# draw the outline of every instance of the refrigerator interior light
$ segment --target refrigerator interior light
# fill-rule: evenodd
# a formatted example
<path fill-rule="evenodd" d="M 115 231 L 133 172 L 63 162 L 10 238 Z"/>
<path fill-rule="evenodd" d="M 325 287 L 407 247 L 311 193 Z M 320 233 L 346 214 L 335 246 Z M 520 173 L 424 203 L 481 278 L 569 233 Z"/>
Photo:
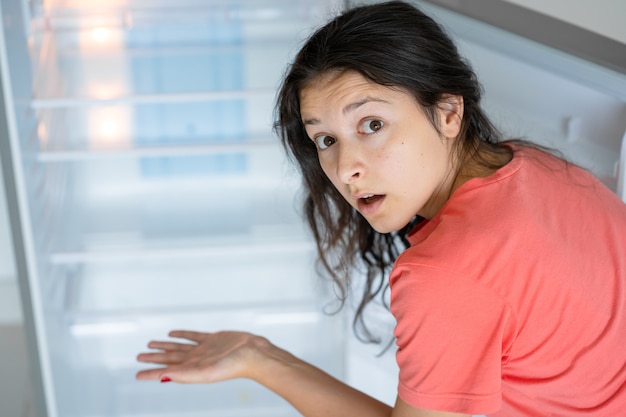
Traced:
<path fill-rule="evenodd" d="M 129 123 L 130 115 L 128 110 L 116 108 L 104 108 L 93 110 L 89 115 L 89 129 L 90 147 L 96 149 L 100 149 L 112 144 L 121 144 L 121 142 L 128 142 L 130 135 Z"/>
<path fill-rule="evenodd" d="M 37 126 L 37 137 L 39 138 L 40 144 L 42 148 L 45 148 L 49 138 L 48 128 L 47 127 L 45 123 L 39 122 Z"/>
<path fill-rule="evenodd" d="M 90 38 L 97 44 L 106 44 L 112 40 L 113 34 L 112 29 L 105 27 L 95 27 L 89 31 Z"/>

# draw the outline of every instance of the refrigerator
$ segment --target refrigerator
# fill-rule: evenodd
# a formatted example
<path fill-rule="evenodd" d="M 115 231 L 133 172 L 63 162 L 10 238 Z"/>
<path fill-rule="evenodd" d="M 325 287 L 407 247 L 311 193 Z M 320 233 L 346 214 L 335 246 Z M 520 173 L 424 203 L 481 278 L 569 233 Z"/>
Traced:
<path fill-rule="evenodd" d="M 134 374 L 144 367 L 134 360 L 151 339 L 163 339 L 171 328 L 213 331 L 229 329 L 258 333 L 331 374 L 391 405 L 395 398 L 397 373 L 393 345 L 384 350 L 384 343 L 392 338 L 393 320 L 380 301 L 367 310 L 367 320 L 383 345 L 362 344 L 351 331 L 352 301 L 338 314 L 333 287 L 315 267 L 315 248 L 300 212 L 300 179 L 272 130 L 273 108 L 277 88 L 290 60 L 309 33 L 345 6 L 366 2 L 329 0 L 1 0 L 0 39 L 0 149 L 13 248 L 28 343 L 36 415 L 44 417 L 298 416 L 288 404 L 264 388 L 244 379 L 200 386 L 135 381 Z M 523 137 L 557 149 L 566 157 L 592 170 L 613 190 L 625 199 L 626 68 L 562 47 L 480 18 L 459 7 L 464 2 L 414 1 L 444 25 L 474 67 L 485 89 L 485 108 L 507 137 Z M 581 28 L 574 31 L 584 37 L 594 37 Z M 601 39 L 606 47 L 624 47 Z"/>
<path fill-rule="evenodd" d="M 273 102 L 280 78 L 301 39 L 338 5 L 332 1 L 93 1 L 2 1 L 3 27 L 2 65 L 4 106 L 10 143 L 3 143 L 2 152 L 8 185 L 7 191 L 18 261 L 17 267 L 33 353 L 31 357 L 39 416 L 290 416 L 295 414 L 279 397 L 249 381 L 238 380 L 207 387 L 138 382 L 133 375 L 142 367 L 134 359 L 150 339 L 164 339 L 171 328 L 207 330 L 239 329 L 259 333 L 341 378 L 344 373 L 343 347 L 344 318 L 324 313 L 330 295 L 324 282 L 317 280 L 313 263 L 315 250 L 299 213 L 299 180 L 272 131 Z"/>

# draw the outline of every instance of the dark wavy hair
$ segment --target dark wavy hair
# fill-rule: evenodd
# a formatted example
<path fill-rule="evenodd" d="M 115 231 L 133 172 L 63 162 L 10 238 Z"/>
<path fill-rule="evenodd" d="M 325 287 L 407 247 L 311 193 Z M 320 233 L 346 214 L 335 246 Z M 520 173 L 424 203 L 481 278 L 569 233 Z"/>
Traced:
<path fill-rule="evenodd" d="M 317 244 L 319 264 L 333 280 L 339 290 L 339 298 L 343 307 L 351 286 L 351 276 L 358 267 L 365 267 L 365 283 L 362 296 L 353 321 L 354 330 L 361 340 L 373 342 L 377 341 L 365 324 L 363 316 L 365 306 L 379 295 L 384 302 L 388 274 L 399 253 L 407 247 L 406 233 L 421 219 L 417 217 L 401 230 L 384 234 L 376 232 L 358 212 L 348 204 L 327 178 L 320 166 L 316 147 L 308 137 L 301 118 L 299 96 L 301 90 L 323 75 L 355 71 L 374 83 L 400 89 L 414 96 L 432 124 L 437 129 L 436 109 L 445 97 L 451 95 L 463 97 L 464 110 L 459 137 L 455 142 L 455 151 L 462 161 L 473 160 L 485 167 L 500 168 L 492 161 L 502 161 L 496 156 L 511 153 L 510 149 L 500 144 L 500 135 L 480 106 L 482 88 L 469 64 L 460 56 L 454 43 L 437 23 L 414 6 L 399 0 L 349 9 L 316 31 L 305 43 L 288 69 L 277 97 L 275 128 L 290 157 L 294 158 L 303 178 L 304 213 Z"/>

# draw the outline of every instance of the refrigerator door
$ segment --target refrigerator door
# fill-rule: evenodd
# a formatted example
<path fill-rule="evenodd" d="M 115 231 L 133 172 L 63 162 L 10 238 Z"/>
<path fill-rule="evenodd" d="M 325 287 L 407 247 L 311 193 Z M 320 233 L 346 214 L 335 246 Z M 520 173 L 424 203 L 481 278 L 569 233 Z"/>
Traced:
<path fill-rule="evenodd" d="M 92 2 L 7 0 L 2 2 L 2 77 L 4 116 L 2 152 L 26 323 L 29 329 L 39 415 L 53 417 L 124 416 L 287 416 L 298 414 L 280 398 L 249 381 L 232 381 L 212 386 L 187 386 L 135 381 L 136 357 L 151 339 L 163 339 L 172 328 L 212 331 L 231 329 L 261 333 L 278 345 L 343 379 L 345 372 L 344 320 L 323 311 L 330 296 L 314 270 L 314 244 L 306 231 L 298 211 L 299 180 L 272 131 L 272 113 L 278 82 L 299 42 L 339 5 L 338 1 L 249 0 L 121 1 Z"/>

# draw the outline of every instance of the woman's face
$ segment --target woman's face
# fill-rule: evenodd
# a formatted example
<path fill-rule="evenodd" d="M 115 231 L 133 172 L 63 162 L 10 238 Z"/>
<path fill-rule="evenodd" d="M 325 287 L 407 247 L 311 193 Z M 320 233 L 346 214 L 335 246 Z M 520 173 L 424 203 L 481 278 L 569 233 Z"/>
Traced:
<path fill-rule="evenodd" d="M 327 176 L 348 203 L 358 210 L 377 232 L 386 233 L 401 229 L 417 214 L 430 219 L 449 197 L 455 174 L 455 160 L 452 156 L 453 143 L 459 132 L 462 114 L 462 103 L 452 97 L 439 107 L 436 112 L 440 133 L 436 130 L 414 98 L 405 92 L 372 83 L 356 72 L 346 72 L 336 76 L 324 76 L 304 88 L 300 94 L 301 117 L 309 137 L 317 146 L 320 165 Z"/>

